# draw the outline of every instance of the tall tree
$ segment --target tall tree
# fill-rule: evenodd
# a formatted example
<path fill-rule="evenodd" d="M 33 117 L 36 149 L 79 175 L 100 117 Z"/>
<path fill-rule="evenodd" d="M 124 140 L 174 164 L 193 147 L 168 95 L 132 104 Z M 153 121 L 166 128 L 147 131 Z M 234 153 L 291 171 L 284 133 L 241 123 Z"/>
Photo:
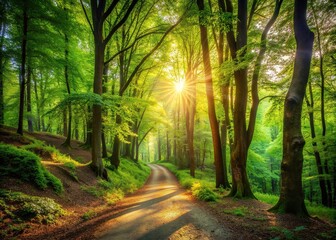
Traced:
<path fill-rule="evenodd" d="M 297 44 L 295 57 L 293 77 L 285 99 L 283 125 L 283 156 L 281 166 L 281 188 L 279 201 L 272 209 L 273 211 L 289 213 L 304 216 L 309 216 L 304 202 L 304 196 L 302 186 L 303 151 L 305 142 L 301 130 L 301 119 L 302 105 L 310 71 L 310 67 L 314 37 L 307 24 L 306 16 L 307 4 L 307 0 L 295 0 L 294 13 L 294 28 L 296 43 Z"/>
<path fill-rule="evenodd" d="M 19 108 L 18 125 L 17 132 L 18 134 L 23 135 L 23 125 L 24 105 L 24 101 L 25 97 L 24 97 L 26 81 L 26 66 L 27 50 L 27 46 L 28 24 L 28 1 L 24 0 L 26 1 L 23 1 L 23 6 L 22 19 L 23 23 L 21 49 L 21 59 L 20 70 L 19 79 L 20 87 L 20 91 L 19 100 L 20 98 Z"/>
<path fill-rule="evenodd" d="M 204 0 L 197 0 L 198 9 L 200 10 L 199 22 L 202 51 L 204 70 L 204 75 L 206 86 L 206 91 L 208 106 L 208 113 L 212 135 L 214 152 L 215 163 L 216 179 L 216 186 L 217 188 L 225 184 L 224 179 L 224 171 L 222 158 L 221 143 L 219 131 L 219 127 L 218 123 L 215 108 L 212 75 L 209 47 L 207 31 L 207 26 L 206 28 L 204 20 L 202 17 L 202 11 L 204 11 Z"/>
<path fill-rule="evenodd" d="M 126 1 L 123 5 L 121 13 L 115 11 L 120 0 L 112 1 L 107 7 L 106 0 L 95 1 L 97 0 L 91 0 L 91 22 L 87 14 L 83 1 L 81 0 L 82 6 L 87 19 L 90 25 L 94 38 L 95 53 L 93 91 L 95 94 L 102 95 L 102 86 L 104 63 L 104 55 L 106 46 L 116 32 L 125 22 L 139 0 Z M 98 104 L 93 104 L 92 111 L 93 114 L 92 119 L 92 162 L 91 166 L 98 176 L 102 177 L 105 171 L 102 159 L 102 146 L 101 142 L 102 136 L 102 106 Z M 104 36 L 104 25 L 107 19 L 113 12 L 117 15 L 113 26 L 106 36 Z"/>
<path fill-rule="evenodd" d="M 7 4 L 2 3 L 0 7 L 0 126 L 4 124 L 4 83 L 4 74 L 6 62 L 7 61 L 5 55 L 5 36 L 7 25 Z"/>
<path fill-rule="evenodd" d="M 246 170 L 248 150 L 253 138 L 258 107 L 260 102 L 258 94 L 258 86 L 261 64 L 266 51 L 266 46 L 267 34 L 279 15 L 282 0 L 276 0 L 274 10 L 272 16 L 266 25 L 261 36 L 259 53 L 256 60 L 252 77 L 252 85 L 251 89 L 252 99 L 252 104 L 247 127 L 246 119 L 248 92 L 248 84 L 247 65 L 239 66 L 241 59 L 244 59 L 246 55 L 248 27 L 250 23 L 257 5 L 257 1 L 253 1 L 250 13 L 248 20 L 248 7 L 247 0 L 238 0 L 238 16 L 236 35 L 233 30 L 232 16 L 228 23 L 229 28 L 226 35 L 228 44 L 230 49 L 231 56 L 236 65 L 234 73 L 235 85 L 236 85 L 233 116 L 234 134 L 233 147 L 231 155 L 232 180 L 232 187 L 230 195 L 237 197 L 254 197 L 251 189 Z M 231 0 L 226 0 L 224 5 L 223 1 L 219 1 L 219 6 L 223 12 L 233 15 L 233 6 Z"/>
<path fill-rule="evenodd" d="M 169 33 L 174 30 L 177 25 L 183 20 L 184 13 L 176 22 L 163 32 L 162 36 L 148 52 L 148 53 L 144 55 L 136 65 L 127 78 L 122 77 L 120 80 L 120 87 L 118 93 L 119 96 L 122 97 L 130 85 L 137 76 L 142 70 L 143 66 L 148 60 L 159 48 Z M 111 164 L 118 168 L 120 161 L 120 140 L 117 134 L 114 139 L 112 154 L 110 160 Z M 119 55 L 119 58 L 122 62 L 126 59 L 122 59 L 123 53 L 124 55 L 125 50 L 129 49 L 129 47 L 125 47 L 125 48 L 120 50 L 117 56 Z M 122 123 L 122 120 L 120 114 L 116 114 L 116 123 L 117 125 Z M 136 36 L 135 43 L 140 39 L 144 36 Z M 126 69 L 121 69 L 120 75 Z M 144 34 L 145 37 L 149 34 Z M 130 59 L 127 60 L 130 61 Z"/>

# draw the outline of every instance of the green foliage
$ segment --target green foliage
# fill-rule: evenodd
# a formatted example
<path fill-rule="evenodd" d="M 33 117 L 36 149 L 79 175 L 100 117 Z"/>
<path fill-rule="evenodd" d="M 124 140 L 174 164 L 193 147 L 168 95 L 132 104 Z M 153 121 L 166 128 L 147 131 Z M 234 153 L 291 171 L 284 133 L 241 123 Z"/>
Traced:
<path fill-rule="evenodd" d="M 82 189 L 88 192 L 97 197 L 103 197 L 109 204 L 113 204 L 117 201 L 123 198 L 125 194 L 132 193 L 144 185 L 150 173 L 150 168 L 146 165 L 142 163 L 136 163 L 130 160 L 125 159 L 121 159 L 121 162 L 119 166 L 118 170 L 111 170 L 111 166 L 107 165 L 108 174 L 111 180 L 112 181 L 99 180 L 98 186 L 92 187 L 83 186 Z M 109 165 L 109 162 L 105 163 Z"/>
<path fill-rule="evenodd" d="M 0 203 L 0 209 L 6 213 L 2 220 L 8 218 L 12 218 L 16 221 L 22 221 L 20 220 L 31 221 L 36 221 L 40 223 L 50 224 L 56 221 L 58 217 L 62 216 L 66 213 L 59 204 L 58 204 L 52 199 L 44 197 L 31 196 L 18 192 L 13 192 L 0 189 L 0 196 L 2 200 Z"/>
<path fill-rule="evenodd" d="M 196 170 L 196 178 L 192 178 L 189 173 L 189 170 L 178 170 L 176 166 L 170 163 L 158 163 L 161 165 L 169 169 L 177 178 L 182 186 L 183 187 L 187 189 L 191 189 L 192 194 L 197 198 L 200 200 L 205 201 L 215 201 L 217 200 L 219 196 L 214 192 L 214 185 L 213 180 L 214 174 L 211 170 L 206 170 L 202 171 Z"/>
<path fill-rule="evenodd" d="M 31 196 L 18 192 L 13 192 L 1 189 L 0 190 L 0 235 L 0 239 L 17 239 L 14 237 L 21 233 L 29 226 L 28 222 L 48 224 L 54 223 L 58 218 L 62 216 L 66 213 L 59 204 L 55 203 L 52 199 L 44 197 Z"/>
<path fill-rule="evenodd" d="M 83 166 L 79 162 L 71 158 L 70 156 L 63 154 L 57 149 L 55 147 L 46 145 L 44 142 L 38 140 L 34 140 L 34 142 L 30 144 L 23 146 L 22 147 L 22 148 L 30 151 L 33 152 L 38 155 L 42 158 L 47 160 L 51 160 L 57 162 L 62 163 L 67 165 L 67 167 L 72 168 L 78 166 Z"/>
<path fill-rule="evenodd" d="M 241 207 L 237 207 L 233 209 L 225 210 L 222 212 L 229 214 L 235 215 L 237 216 L 244 217 L 246 214 L 248 210 L 247 207 L 243 207 L 243 206 Z"/>
<path fill-rule="evenodd" d="M 307 228 L 304 226 L 299 226 L 291 230 L 286 228 L 280 227 L 271 227 L 270 229 L 271 231 L 280 232 L 282 235 L 282 237 L 278 236 L 279 237 L 272 238 L 273 240 L 284 239 L 289 240 L 293 240 L 300 239 L 294 234 L 296 233 L 304 230 Z"/>
<path fill-rule="evenodd" d="M 308 211 L 311 216 L 316 216 L 324 220 L 332 223 L 336 223 L 336 218 L 335 220 L 336 213 L 336 209 L 328 208 L 321 205 L 320 205 L 306 201 L 305 203 Z M 256 192 L 253 194 L 261 201 L 270 204 L 274 206 L 277 202 L 279 198 L 279 196 L 270 194 L 267 194 Z"/>
<path fill-rule="evenodd" d="M 94 210 L 90 210 L 88 211 L 83 214 L 81 218 L 85 221 L 89 220 L 95 217 L 97 214 Z"/>
<path fill-rule="evenodd" d="M 254 193 L 254 194 L 257 199 L 261 201 L 269 204 L 274 205 L 276 204 L 279 198 L 277 195 L 268 194 L 257 192 Z"/>
<path fill-rule="evenodd" d="M 24 181 L 33 183 L 41 189 L 45 189 L 49 186 L 53 187 L 56 193 L 60 194 L 63 190 L 63 186 L 60 180 L 53 175 L 42 165 L 39 157 L 33 153 L 26 150 L 20 149 L 10 145 L 0 144 L 0 179 L 2 180 L 8 176 L 14 177 Z"/>
<path fill-rule="evenodd" d="M 191 188 L 192 193 L 196 198 L 200 200 L 209 202 L 214 201 L 216 201 L 218 198 L 217 194 L 212 191 L 209 187 L 202 185 L 201 184 L 196 182 L 196 183 L 193 184 Z"/>
<path fill-rule="evenodd" d="M 69 173 L 77 182 L 78 178 L 76 174 L 76 167 L 86 165 L 77 160 L 72 159 L 70 156 L 63 154 L 57 149 L 51 146 L 49 146 L 45 145 L 42 141 L 34 140 L 33 143 L 23 146 L 22 148 L 26 149 L 35 153 L 45 160 L 50 160 L 61 163 L 67 168 L 70 170 Z M 79 157 L 79 160 L 84 161 L 80 159 Z"/>

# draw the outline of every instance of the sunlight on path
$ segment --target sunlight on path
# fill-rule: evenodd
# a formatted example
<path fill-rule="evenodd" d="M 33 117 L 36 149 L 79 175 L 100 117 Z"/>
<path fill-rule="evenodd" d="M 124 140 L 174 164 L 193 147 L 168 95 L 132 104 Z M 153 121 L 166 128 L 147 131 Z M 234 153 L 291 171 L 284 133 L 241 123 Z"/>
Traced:
<path fill-rule="evenodd" d="M 133 195 L 124 199 L 121 204 L 119 212 L 96 230 L 95 235 L 98 239 L 106 240 L 109 239 L 124 239 L 128 240 L 139 239 L 225 239 L 230 239 L 229 230 L 225 229 L 212 217 L 197 205 L 191 201 L 189 196 L 178 185 L 174 176 L 167 170 L 161 166 L 151 164 L 152 174 L 148 182 L 140 191 Z"/>

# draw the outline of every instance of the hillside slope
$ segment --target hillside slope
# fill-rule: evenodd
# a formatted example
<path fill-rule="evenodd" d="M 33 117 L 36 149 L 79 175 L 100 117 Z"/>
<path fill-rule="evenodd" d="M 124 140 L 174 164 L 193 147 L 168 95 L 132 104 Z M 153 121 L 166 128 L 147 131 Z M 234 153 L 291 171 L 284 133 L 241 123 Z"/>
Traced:
<path fill-rule="evenodd" d="M 70 230 L 75 226 L 109 209 L 113 208 L 114 202 L 104 198 L 112 188 L 116 188 L 116 197 L 111 194 L 107 197 L 118 199 L 128 192 L 133 192 L 137 188 L 141 186 L 144 182 L 137 184 L 130 183 L 131 186 L 121 187 L 112 186 L 111 182 L 109 187 L 104 181 L 97 179 L 94 173 L 89 166 L 91 155 L 90 151 L 81 148 L 81 143 L 77 141 L 71 141 L 71 148 L 62 147 L 65 138 L 45 133 L 25 133 L 23 137 L 16 134 L 14 129 L 7 127 L 2 127 L 0 130 L 0 143 L 5 144 L 9 144 L 20 148 L 27 148 L 40 156 L 42 164 L 47 170 L 63 182 L 64 191 L 60 194 L 55 193 L 54 189 L 49 188 L 42 190 L 29 182 L 26 182 L 14 177 L 6 177 L 0 181 L 0 191 L 18 192 L 31 196 L 46 197 L 53 200 L 60 205 L 65 210 L 65 214 L 54 222 L 46 224 L 34 218 L 26 220 L 20 216 L 19 220 L 5 213 L 10 209 L 14 209 L 15 206 L 8 205 L 4 207 L 0 203 L 0 228 L 2 236 L 0 238 L 9 238 L 17 236 L 21 239 L 45 239 L 45 233 L 56 239 L 61 239 L 63 234 Z M 57 150 L 62 154 L 56 156 L 53 152 L 45 151 L 50 148 L 52 151 Z M 109 171 L 110 175 L 116 174 L 123 175 L 122 169 L 115 173 Z M 129 161 L 123 160 L 124 164 L 137 166 Z M 146 174 L 149 175 L 149 170 L 145 170 Z M 41 145 L 46 146 L 41 149 Z"/>

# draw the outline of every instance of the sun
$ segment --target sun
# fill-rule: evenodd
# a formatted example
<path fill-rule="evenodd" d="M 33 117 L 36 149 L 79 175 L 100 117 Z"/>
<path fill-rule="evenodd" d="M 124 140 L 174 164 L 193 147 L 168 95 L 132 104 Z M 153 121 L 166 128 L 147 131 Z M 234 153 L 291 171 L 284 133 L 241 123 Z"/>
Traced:
<path fill-rule="evenodd" d="M 183 80 L 180 80 L 174 83 L 175 85 L 175 89 L 176 93 L 180 93 L 179 94 L 183 92 L 185 83 Z"/>

